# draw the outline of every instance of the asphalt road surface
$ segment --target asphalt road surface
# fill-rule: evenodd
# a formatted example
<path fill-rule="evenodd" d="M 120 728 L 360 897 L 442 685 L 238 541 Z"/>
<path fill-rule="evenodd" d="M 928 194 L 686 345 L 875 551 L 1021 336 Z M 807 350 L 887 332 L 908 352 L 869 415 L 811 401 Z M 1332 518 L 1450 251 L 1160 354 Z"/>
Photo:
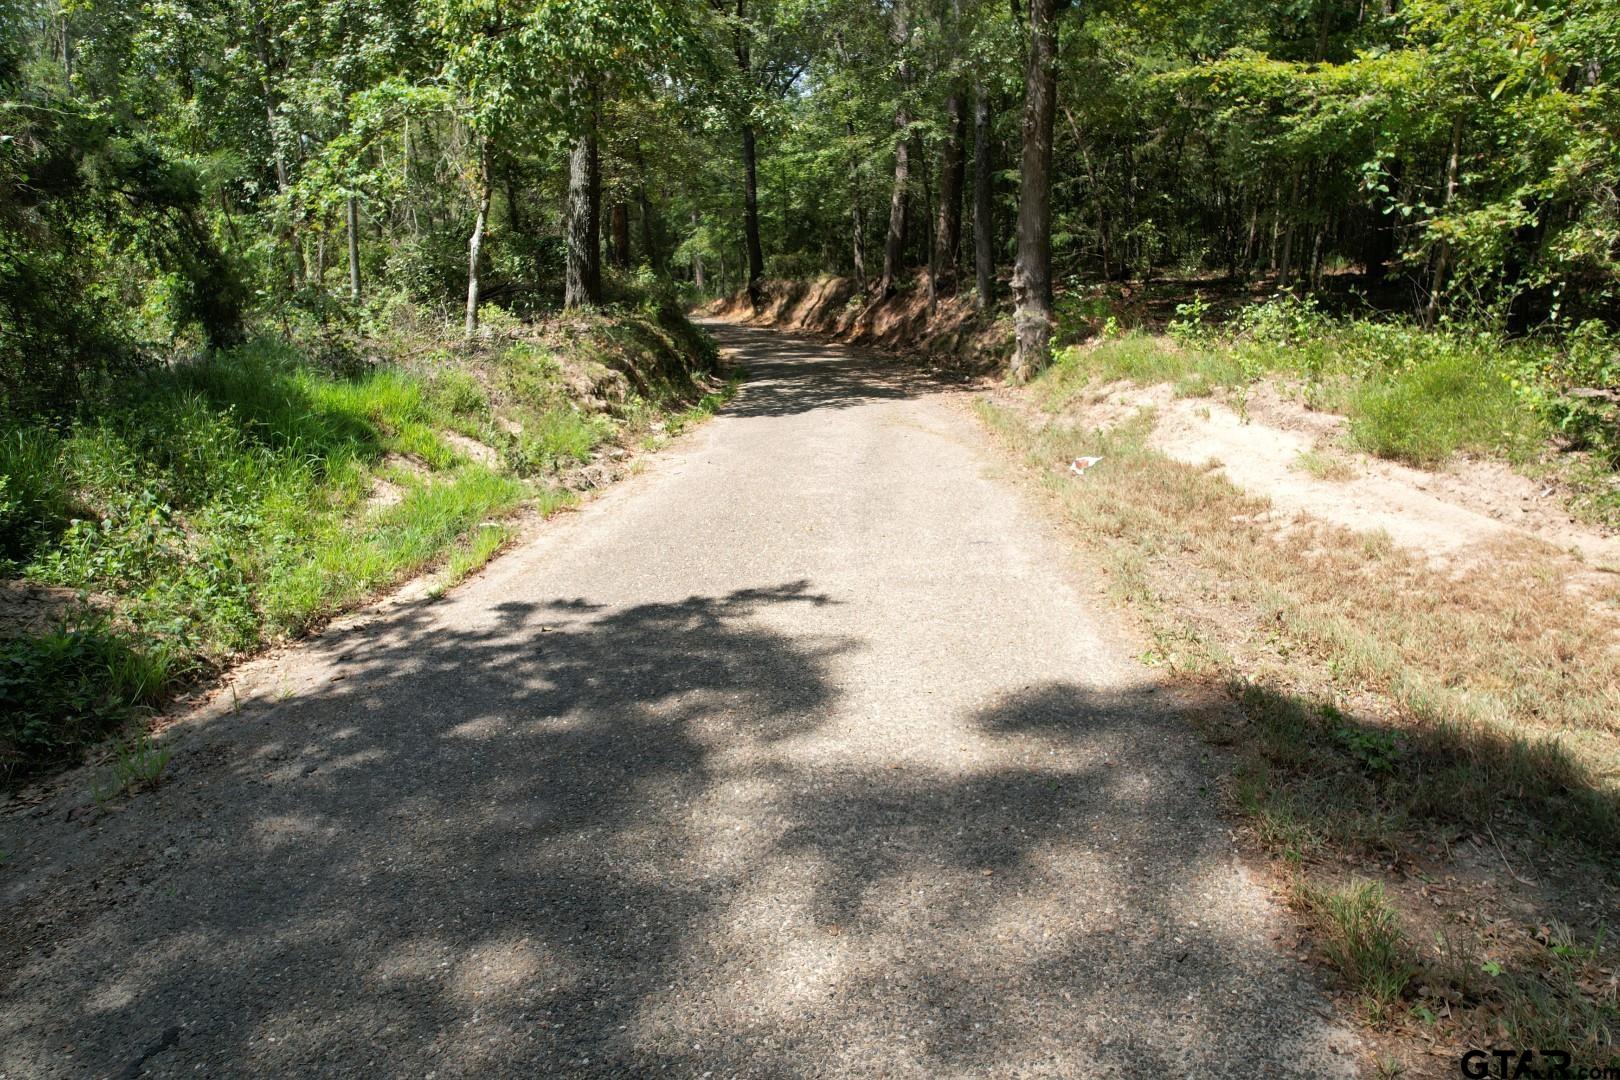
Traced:
<path fill-rule="evenodd" d="M 1087 590 L 1079 561 L 1008 476 L 960 397 L 887 362 L 765 331 L 715 325 L 753 374 L 729 408 L 578 514 L 566 515 L 445 598 L 398 601 L 239 674 L 237 691 L 164 733 L 176 752 L 166 784 L 107 813 L 68 812 L 86 800 L 70 775 L 56 794 L 0 817 L 0 904 L 0 1076 L 814 1076 L 1313 1077 L 1354 1075 L 1360 1051 L 1302 965 L 1279 946 L 1287 919 L 1237 862 L 1186 698 L 1136 663 Z"/>

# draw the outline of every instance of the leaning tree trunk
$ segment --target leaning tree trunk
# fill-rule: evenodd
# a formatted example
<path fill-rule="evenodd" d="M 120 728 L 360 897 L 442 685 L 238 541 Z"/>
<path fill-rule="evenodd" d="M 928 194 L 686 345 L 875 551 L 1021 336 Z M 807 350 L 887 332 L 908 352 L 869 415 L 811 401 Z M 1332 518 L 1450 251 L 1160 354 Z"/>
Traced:
<path fill-rule="evenodd" d="M 932 262 L 931 289 L 935 297 L 953 294 L 956 290 L 958 256 L 961 234 L 961 208 L 965 174 L 965 95 L 960 85 L 955 85 L 949 93 L 946 104 L 946 138 L 941 153 L 938 195 L 938 205 Z"/>
<path fill-rule="evenodd" d="M 974 86 L 974 193 L 973 200 L 975 273 L 979 307 L 987 311 L 994 302 L 995 284 L 993 221 L 991 110 L 986 87 L 981 81 Z"/>
<path fill-rule="evenodd" d="M 480 276 L 479 271 L 484 237 L 487 225 L 493 186 L 491 141 L 486 137 L 480 153 L 479 203 L 473 231 L 469 243 L 468 279 L 464 329 L 466 336 L 470 338 L 476 333 L 480 287 Z"/>
<path fill-rule="evenodd" d="M 1025 381 L 1047 364 L 1053 327 L 1050 236 L 1051 224 L 1050 186 L 1056 90 L 1056 62 L 1058 38 L 1056 0 L 1029 0 L 1030 45 L 1026 75 L 1026 96 L 1022 127 L 1021 180 L 1017 234 L 1017 257 L 1012 282 L 1015 304 L 1015 350 L 1011 373 L 1015 381 Z"/>

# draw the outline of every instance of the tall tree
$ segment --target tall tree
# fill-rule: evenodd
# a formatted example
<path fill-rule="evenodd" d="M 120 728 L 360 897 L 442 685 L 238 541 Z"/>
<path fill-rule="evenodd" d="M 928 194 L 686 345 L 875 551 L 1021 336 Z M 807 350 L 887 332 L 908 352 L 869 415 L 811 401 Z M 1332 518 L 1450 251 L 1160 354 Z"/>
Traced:
<path fill-rule="evenodd" d="M 911 123 L 908 105 L 911 77 L 911 69 L 908 55 L 912 29 L 906 0 L 894 0 L 892 16 L 892 39 L 899 56 L 896 72 L 898 85 L 897 104 L 894 116 L 895 133 L 893 178 L 891 185 L 888 223 L 885 238 L 884 261 L 878 292 L 880 296 L 888 296 L 894 291 L 905 249 L 910 176 L 910 159 Z"/>
<path fill-rule="evenodd" d="M 978 303 L 981 309 L 988 310 L 995 302 L 995 278 L 993 203 L 993 173 L 991 118 L 991 108 L 985 83 L 976 79 L 974 87 L 974 150 L 973 217 L 975 278 Z"/>
<path fill-rule="evenodd" d="M 1015 347 L 1011 374 L 1016 381 L 1026 380 L 1048 363 L 1053 325 L 1053 302 L 1051 272 L 1051 181 L 1053 136 L 1055 123 L 1059 0 L 1028 0 L 1029 43 L 1021 134 L 1019 210 L 1017 225 L 1017 253 L 1012 282 L 1015 310 Z"/>

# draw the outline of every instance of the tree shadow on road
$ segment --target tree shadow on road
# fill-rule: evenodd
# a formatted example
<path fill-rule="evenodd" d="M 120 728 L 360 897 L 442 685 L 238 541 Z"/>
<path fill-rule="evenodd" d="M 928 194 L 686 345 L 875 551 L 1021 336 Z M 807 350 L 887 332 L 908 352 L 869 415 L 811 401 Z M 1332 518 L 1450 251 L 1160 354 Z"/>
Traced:
<path fill-rule="evenodd" d="M 938 385 L 917 369 L 897 360 L 840 345 L 831 345 L 785 333 L 724 325 L 710 328 L 723 346 L 745 347 L 748 378 L 741 393 L 725 407 L 725 414 L 742 417 L 779 417 L 832 409 L 846 409 L 879 402 L 909 399 L 938 390 Z"/>
<path fill-rule="evenodd" d="M 420 604 L 316 645 L 333 665 L 319 688 L 225 718 L 193 741 L 228 740 L 229 752 L 179 758 L 172 782 L 102 829 L 132 845 L 151 839 L 168 849 L 131 862 L 132 892 L 30 956 L 12 986 L 0 1068 L 52 1059 L 65 1075 L 116 1073 L 162 1042 L 141 1067 L 156 1073 L 324 1073 L 792 1075 L 1055 1071 L 1253 1075 L 1253 1060 L 1294 1062 L 1297 1075 L 1321 1075 L 1320 1027 L 1309 992 L 1267 946 L 1263 916 L 1205 917 L 1231 899 L 1230 847 L 1201 800 L 1182 706 L 1146 692 L 1101 693 L 1070 684 L 1041 685 L 962 719 L 963 738 L 983 744 L 971 768 L 928 757 L 903 766 L 803 752 L 808 740 L 837 739 L 834 667 L 861 642 L 774 629 L 771 613 L 838 602 L 802 582 L 662 604 L 502 603 L 482 626 L 447 628 Z M 73 985 L 77 1010 L 48 1015 L 34 990 Z"/>

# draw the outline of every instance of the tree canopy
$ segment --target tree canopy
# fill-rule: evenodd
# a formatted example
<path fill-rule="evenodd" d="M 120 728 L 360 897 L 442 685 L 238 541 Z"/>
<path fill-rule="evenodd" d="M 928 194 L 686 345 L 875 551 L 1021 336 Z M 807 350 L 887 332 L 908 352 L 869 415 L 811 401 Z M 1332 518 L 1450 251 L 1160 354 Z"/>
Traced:
<path fill-rule="evenodd" d="M 974 289 L 990 304 L 1001 277 L 1037 324 L 1049 320 L 1053 285 L 1175 272 L 1274 277 L 1280 286 L 1311 290 L 1351 274 L 1377 303 L 1429 321 L 1466 313 L 1519 332 L 1614 315 L 1620 265 L 1620 14 L 1602 0 L 1384 0 L 1176 0 L 1166 3 L 940 0 L 443 0 L 359 4 L 351 0 L 7 0 L 0 42 L 0 374 L 11 408 L 59 407 L 124 364 L 176 343 L 232 344 L 252 322 L 373 317 L 402 302 L 461 314 L 470 333 L 489 302 L 523 313 L 601 299 L 603 266 L 755 294 L 764 277 L 848 273 L 877 293 L 920 281 L 935 293 Z"/>

